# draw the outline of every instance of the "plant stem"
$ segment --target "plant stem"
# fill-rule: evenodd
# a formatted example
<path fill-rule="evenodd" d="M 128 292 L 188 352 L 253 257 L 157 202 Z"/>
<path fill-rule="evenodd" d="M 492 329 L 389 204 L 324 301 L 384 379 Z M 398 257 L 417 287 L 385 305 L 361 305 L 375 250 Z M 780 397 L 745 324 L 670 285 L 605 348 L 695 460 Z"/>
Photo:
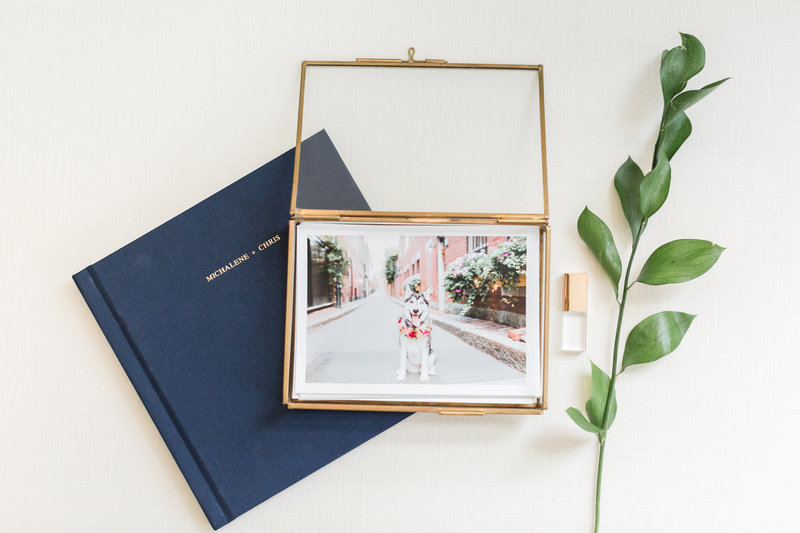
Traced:
<path fill-rule="evenodd" d="M 594 533 L 598 533 L 599 529 L 600 503 L 600 495 L 602 478 L 603 462 L 605 447 L 605 437 L 600 438 L 600 447 L 598 459 L 598 465 L 596 487 L 595 516 L 595 520 Z"/>
<path fill-rule="evenodd" d="M 627 296 L 630 287 L 629 284 L 630 274 L 635 254 L 638 247 L 639 240 L 646 226 L 646 222 L 642 222 L 640 229 L 633 242 L 624 280 L 622 298 L 619 305 L 619 309 L 613 353 L 613 358 L 609 388 L 603 418 L 603 433 L 597 435 L 600 445 L 598 461 L 596 490 L 595 513 L 595 533 L 599 532 L 599 522 L 600 500 L 603 464 L 604 453 L 607 436 L 606 432 L 609 420 L 610 407 L 615 394 L 615 386 L 617 375 L 619 344 Z"/>

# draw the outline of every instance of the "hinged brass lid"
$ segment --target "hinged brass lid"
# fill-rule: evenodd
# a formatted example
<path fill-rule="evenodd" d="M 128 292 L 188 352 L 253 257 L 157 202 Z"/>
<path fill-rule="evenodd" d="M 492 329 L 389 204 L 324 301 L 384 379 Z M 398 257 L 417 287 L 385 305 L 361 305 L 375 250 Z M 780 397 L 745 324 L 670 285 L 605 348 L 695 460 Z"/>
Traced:
<path fill-rule="evenodd" d="M 305 61 L 302 65 L 291 214 L 298 219 L 328 217 L 332 213 L 357 218 L 387 215 L 470 220 L 475 219 L 500 223 L 543 223 L 548 217 L 543 81 L 541 65 L 452 63 L 442 59 L 415 59 L 415 49 L 409 48 L 407 59 L 359 59 L 355 61 Z M 324 169 L 303 159 L 300 142 L 322 131 L 333 141 L 371 210 L 349 213 L 303 193 L 303 183 L 315 183 L 304 190 L 318 190 L 325 182 Z"/>

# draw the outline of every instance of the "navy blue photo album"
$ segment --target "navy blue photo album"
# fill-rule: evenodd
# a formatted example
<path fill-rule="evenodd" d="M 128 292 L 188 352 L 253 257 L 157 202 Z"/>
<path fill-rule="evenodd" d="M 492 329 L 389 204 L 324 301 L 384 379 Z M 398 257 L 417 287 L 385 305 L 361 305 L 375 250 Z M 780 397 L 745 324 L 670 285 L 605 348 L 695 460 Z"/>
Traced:
<path fill-rule="evenodd" d="M 212 526 L 218 528 L 407 417 L 405 413 L 288 410 L 282 403 L 287 262 L 287 240 L 294 155 L 294 148 L 131 243 L 74 275 L 74 280 Z M 301 153 L 303 174 L 299 193 L 305 204 L 320 208 L 370 209 L 325 131 L 320 132 L 303 142 Z"/>

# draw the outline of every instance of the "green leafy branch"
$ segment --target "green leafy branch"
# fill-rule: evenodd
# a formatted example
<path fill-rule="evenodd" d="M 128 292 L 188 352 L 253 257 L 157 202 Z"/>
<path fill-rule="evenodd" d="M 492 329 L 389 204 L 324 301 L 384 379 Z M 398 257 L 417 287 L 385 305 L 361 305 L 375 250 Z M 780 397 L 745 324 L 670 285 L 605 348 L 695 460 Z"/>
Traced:
<path fill-rule="evenodd" d="M 384 276 L 386 280 L 387 284 L 391 284 L 396 278 L 397 272 L 398 271 L 396 262 L 398 258 L 398 254 L 395 250 L 390 252 L 388 252 L 385 258 L 384 269 Z"/>
<path fill-rule="evenodd" d="M 668 196 L 671 180 L 670 160 L 690 135 L 693 128 L 685 111 L 705 97 L 729 78 L 723 79 L 696 90 L 685 90 L 688 81 L 702 70 L 705 64 L 705 48 L 695 36 L 681 33 L 681 46 L 662 52 L 660 74 L 664 103 L 661 121 L 653 155 L 652 168 L 646 175 L 629 156 L 616 173 L 614 183 L 623 211 L 631 230 L 632 244 L 623 279 L 621 260 L 611 232 L 607 225 L 586 207 L 579 217 L 577 227 L 580 236 L 596 258 L 609 278 L 619 306 L 610 376 L 592 362 L 592 393 L 585 405 L 586 415 L 574 407 L 567 409 L 567 414 L 581 429 L 596 434 L 599 444 L 595 507 L 595 533 L 599 530 L 600 498 L 604 455 L 608 432 L 614 421 L 617 412 L 616 379 L 629 366 L 653 362 L 673 352 L 679 345 L 696 315 L 673 311 L 665 311 L 649 316 L 632 328 L 626 340 L 620 366 L 618 359 L 622 326 L 628 294 L 635 284 L 660 285 L 685 282 L 701 276 L 715 264 L 724 249 L 706 240 L 684 239 L 672 241 L 657 248 L 646 261 L 635 280 L 631 281 L 632 264 L 641 238 L 651 217 L 662 207 Z"/>
<path fill-rule="evenodd" d="M 325 266 L 328 277 L 328 285 L 332 288 L 343 279 L 350 264 L 350 262 L 346 252 L 335 236 L 326 236 L 321 239 L 321 243 L 325 250 Z"/>

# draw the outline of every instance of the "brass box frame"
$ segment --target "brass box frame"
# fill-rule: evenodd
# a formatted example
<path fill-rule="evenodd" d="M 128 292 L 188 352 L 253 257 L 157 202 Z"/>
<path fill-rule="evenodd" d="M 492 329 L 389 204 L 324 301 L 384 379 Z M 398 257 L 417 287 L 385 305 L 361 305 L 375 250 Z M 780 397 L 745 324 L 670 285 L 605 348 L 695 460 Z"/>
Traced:
<path fill-rule="evenodd" d="M 480 415 L 492 413 L 513 414 L 540 414 L 547 408 L 550 277 L 550 236 L 544 102 L 543 65 L 456 63 L 438 59 L 414 60 L 414 49 L 410 47 L 408 59 L 358 59 L 354 61 L 302 61 L 293 181 L 288 241 L 289 259 L 288 257 L 283 403 L 292 409 L 348 410 L 424 412 L 458 415 Z M 304 221 L 327 221 L 377 223 L 436 224 L 506 224 L 539 226 L 540 232 L 540 251 L 539 308 L 543 315 L 540 320 L 540 351 L 542 370 L 542 395 L 538 402 L 530 404 L 504 404 L 341 400 L 297 400 L 292 398 L 294 341 L 296 225 Z M 366 211 L 298 209 L 296 204 L 298 187 L 306 72 L 307 68 L 314 66 L 379 67 L 414 68 L 507 69 L 538 71 L 543 201 L 543 214 L 534 214 Z"/>

